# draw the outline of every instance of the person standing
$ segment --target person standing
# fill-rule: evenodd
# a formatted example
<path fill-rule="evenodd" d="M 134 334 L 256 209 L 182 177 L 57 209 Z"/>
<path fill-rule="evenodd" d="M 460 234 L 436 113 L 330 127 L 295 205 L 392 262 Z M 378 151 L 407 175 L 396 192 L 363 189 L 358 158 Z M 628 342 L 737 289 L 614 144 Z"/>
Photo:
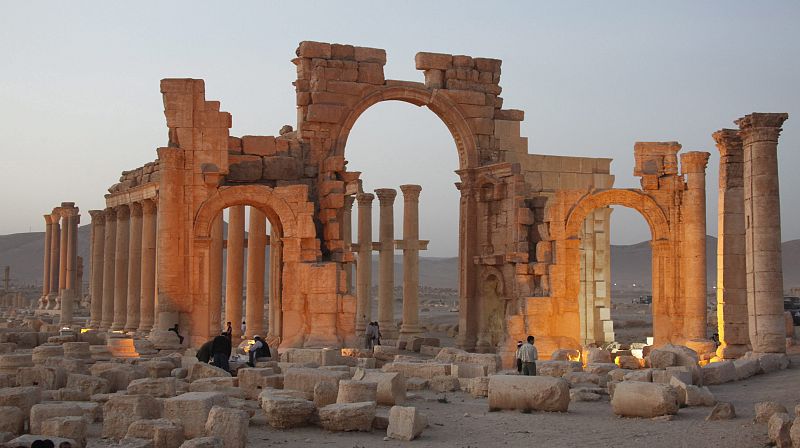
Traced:
<path fill-rule="evenodd" d="M 212 344 L 211 351 L 214 365 L 226 371 L 230 371 L 229 360 L 232 349 L 231 341 L 227 336 L 225 331 L 213 339 Z"/>
<path fill-rule="evenodd" d="M 373 349 L 374 327 L 373 322 L 369 322 L 365 330 L 365 348 L 369 350 Z"/>
<path fill-rule="evenodd" d="M 522 375 L 531 376 L 536 376 L 536 361 L 538 358 L 538 351 L 534 345 L 535 339 L 533 336 L 529 335 L 525 344 L 522 345 L 519 350 L 519 355 L 522 366 Z"/>
<path fill-rule="evenodd" d="M 515 361 L 518 373 L 521 374 L 522 372 L 522 362 L 520 358 L 520 350 L 523 344 L 523 342 L 518 340 L 517 344 L 517 348 L 515 354 Z"/>
<path fill-rule="evenodd" d="M 377 321 L 373 322 L 374 328 L 373 333 L 373 349 L 375 345 L 381 345 L 381 339 L 382 335 L 380 331 L 379 323 Z"/>
<path fill-rule="evenodd" d="M 228 338 L 230 341 L 232 338 L 232 326 L 231 322 L 227 322 L 226 329 L 224 333 Z"/>
<path fill-rule="evenodd" d="M 242 338 L 244 338 L 246 334 L 246 323 L 244 320 L 241 325 L 241 332 Z"/>

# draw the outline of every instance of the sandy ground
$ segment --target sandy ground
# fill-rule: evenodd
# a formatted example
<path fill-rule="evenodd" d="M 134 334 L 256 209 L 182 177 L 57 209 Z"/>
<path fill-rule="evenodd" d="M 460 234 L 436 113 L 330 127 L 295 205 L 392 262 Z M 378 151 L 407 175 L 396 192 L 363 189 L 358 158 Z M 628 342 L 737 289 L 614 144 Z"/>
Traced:
<path fill-rule="evenodd" d="M 793 356 L 793 368 L 739 382 L 710 387 L 718 400 L 733 402 L 738 416 L 735 420 L 708 422 L 704 420 L 711 408 L 698 407 L 681 409 L 674 420 L 617 418 L 612 412 L 609 401 L 570 403 L 569 413 L 534 413 L 526 414 L 510 411 L 488 412 L 487 399 L 475 399 L 463 392 L 440 394 L 428 391 L 409 393 L 408 405 L 417 407 L 429 416 L 429 426 L 415 442 L 384 441 L 385 431 L 374 430 L 370 433 L 330 433 L 316 427 L 301 428 L 290 430 L 276 430 L 264 424 L 263 417 L 258 414 L 252 418 L 248 436 L 248 446 L 271 446 L 381 447 L 417 446 L 422 447 L 495 447 L 499 446 L 594 447 L 723 447 L 727 448 L 762 447 L 767 445 L 766 424 L 752 424 L 755 402 L 770 400 L 781 402 L 792 412 L 794 405 L 800 403 L 800 354 Z M 436 401 L 446 397 L 447 403 Z M 388 408 L 381 408 L 381 412 L 388 413 Z"/>

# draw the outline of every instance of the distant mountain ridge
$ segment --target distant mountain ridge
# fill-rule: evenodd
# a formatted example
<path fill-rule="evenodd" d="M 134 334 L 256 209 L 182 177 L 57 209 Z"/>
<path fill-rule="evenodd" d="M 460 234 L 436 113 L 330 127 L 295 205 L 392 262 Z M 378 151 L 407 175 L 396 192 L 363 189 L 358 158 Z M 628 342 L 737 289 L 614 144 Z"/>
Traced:
<path fill-rule="evenodd" d="M 44 232 L 27 232 L 0 236 L 0 267 L 11 266 L 12 285 L 41 285 L 43 265 Z M 649 241 L 629 245 L 611 245 L 611 256 L 612 283 L 616 283 L 618 288 L 635 286 L 648 289 L 651 283 L 651 251 Z M 431 287 L 458 289 L 458 257 L 420 257 L 420 284 Z M 800 240 L 792 240 L 782 243 L 783 258 L 784 288 L 800 287 Z M 717 267 L 717 237 L 707 236 L 707 274 L 709 289 L 716 283 Z M 89 261 L 90 224 L 79 227 L 79 254 L 84 260 L 84 282 L 88 283 L 90 270 Z M 396 255 L 394 260 L 395 286 L 402 286 L 402 255 Z M 373 284 L 377 284 L 377 256 L 373 256 Z"/>

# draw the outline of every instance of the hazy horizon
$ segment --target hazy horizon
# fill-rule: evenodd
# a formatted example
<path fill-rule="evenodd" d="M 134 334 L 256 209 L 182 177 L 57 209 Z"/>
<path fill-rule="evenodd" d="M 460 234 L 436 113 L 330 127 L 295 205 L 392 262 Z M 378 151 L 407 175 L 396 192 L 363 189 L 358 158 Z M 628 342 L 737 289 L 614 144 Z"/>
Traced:
<path fill-rule="evenodd" d="M 205 78 L 207 99 L 221 101 L 221 109 L 233 114 L 232 135 L 276 135 L 282 124 L 296 125 L 293 58 L 298 42 L 311 39 L 387 49 L 386 79 L 422 81 L 422 73 L 414 69 L 414 53 L 428 51 L 501 58 L 504 107 L 525 110 L 522 134 L 529 139 L 529 153 L 611 158 L 616 188 L 635 188 L 639 180 L 632 175 L 634 141 L 679 141 L 685 149 L 711 152 L 707 178 L 707 234 L 717 235 L 717 173 L 719 157 L 710 134 L 751 112 L 789 112 L 779 145 L 782 203 L 782 241 L 800 239 L 800 213 L 790 193 L 800 189 L 800 178 L 790 170 L 800 164 L 800 90 L 795 87 L 800 76 L 800 3 L 788 1 L 761 3 L 720 1 L 649 4 L 634 2 L 572 2 L 560 4 L 460 2 L 445 1 L 432 3 L 349 2 L 345 5 L 322 2 L 237 2 L 235 7 L 207 2 L 138 2 L 134 4 L 80 1 L 65 3 L 6 3 L 0 6 L 0 51 L 6 63 L 0 77 L 0 139 L 5 169 L 0 179 L 5 212 L 0 220 L 0 234 L 43 230 L 43 215 L 63 201 L 75 201 L 82 211 L 82 223 L 89 223 L 88 209 L 103 208 L 105 189 L 117 182 L 120 173 L 156 159 L 155 149 L 166 144 L 167 134 L 158 84 L 163 77 Z M 453 139 L 442 122 L 428 110 L 394 102 L 372 106 L 353 126 L 346 152 L 350 170 L 363 172 L 365 190 L 419 182 L 423 187 L 420 202 L 420 238 L 432 240 L 425 256 L 452 256 L 457 253 L 458 192 L 453 185 L 458 162 Z M 626 245 L 651 239 L 643 218 L 636 212 L 616 206 L 612 218 L 612 244 Z M 396 233 L 401 236 L 402 200 L 399 194 L 395 203 Z"/>

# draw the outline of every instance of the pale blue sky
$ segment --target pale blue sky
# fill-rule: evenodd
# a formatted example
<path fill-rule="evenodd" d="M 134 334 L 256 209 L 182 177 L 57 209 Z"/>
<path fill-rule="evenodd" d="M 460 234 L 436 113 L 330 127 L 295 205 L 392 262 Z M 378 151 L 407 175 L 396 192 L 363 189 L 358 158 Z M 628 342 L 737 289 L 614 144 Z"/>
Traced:
<path fill-rule="evenodd" d="M 43 2 L 0 1 L 0 151 L 2 155 L 0 234 L 44 229 L 42 215 L 60 201 L 73 200 L 84 210 L 102 207 L 104 190 L 116 181 L 120 171 L 136 167 L 155 158 L 155 149 L 167 141 L 158 80 L 168 77 L 205 78 L 208 99 L 221 100 L 223 110 L 233 113 L 233 134 L 275 134 L 283 124 L 295 124 L 294 67 L 290 61 L 300 40 L 316 40 L 385 48 L 388 54 L 387 79 L 423 80 L 412 60 L 418 50 L 503 58 L 502 88 L 506 107 L 526 110 L 522 133 L 529 137 L 531 153 L 611 157 L 618 187 L 634 187 L 632 147 L 635 141 L 678 140 L 687 149 L 713 152 L 708 174 L 708 233 L 716 235 L 717 155 L 710 133 L 753 111 L 790 113 L 780 145 L 783 240 L 800 238 L 798 202 L 800 154 L 800 1 L 546 2 L 431 1 L 427 2 L 167 2 L 143 1 L 126 3 L 99 1 Z M 402 183 L 422 183 L 421 237 L 432 240 L 428 256 L 456 255 L 457 228 L 456 151 L 446 128 L 431 112 L 402 103 L 378 104 L 362 116 L 352 131 L 347 154 L 352 170 L 363 170 L 366 188 L 394 187 Z M 614 243 L 631 243 L 650 238 L 643 220 L 632 212 L 615 211 L 611 232 Z M 402 201 L 397 201 L 396 216 L 400 219 Z"/>

